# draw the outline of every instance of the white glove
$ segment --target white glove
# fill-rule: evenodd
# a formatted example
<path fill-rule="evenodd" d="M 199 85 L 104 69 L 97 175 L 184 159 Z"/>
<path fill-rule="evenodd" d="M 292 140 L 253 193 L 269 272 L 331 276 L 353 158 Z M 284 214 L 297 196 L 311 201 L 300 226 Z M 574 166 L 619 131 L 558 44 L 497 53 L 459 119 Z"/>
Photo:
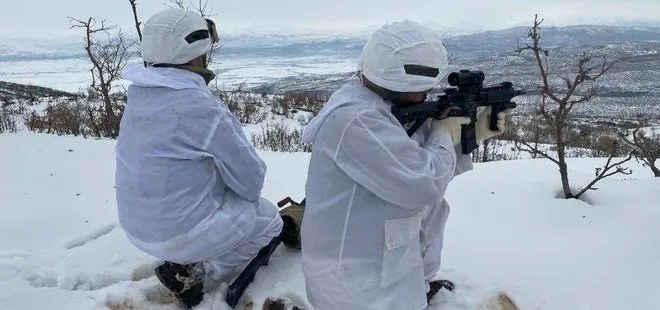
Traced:
<path fill-rule="evenodd" d="M 475 128 L 477 141 L 482 141 L 497 135 L 502 134 L 505 130 L 506 121 L 505 120 L 507 115 L 511 114 L 511 109 L 508 109 L 499 113 L 498 114 L 497 126 L 498 130 L 494 131 L 490 130 L 490 116 L 492 111 L 492 107 L 488 106 L 479 113 L 477 117 L 478 119 L 475 124 Z"/>
<path fill-rule="evenodd" d="M 451 138 L 453 145 L 457 145 L 461 143 L 461 125 L 468 124 L 470 123 L 470 117 L 449 117 L 440 120 L 434 119 L 431 124 L 431 133 L 441 131 L 449 135 Z"/>

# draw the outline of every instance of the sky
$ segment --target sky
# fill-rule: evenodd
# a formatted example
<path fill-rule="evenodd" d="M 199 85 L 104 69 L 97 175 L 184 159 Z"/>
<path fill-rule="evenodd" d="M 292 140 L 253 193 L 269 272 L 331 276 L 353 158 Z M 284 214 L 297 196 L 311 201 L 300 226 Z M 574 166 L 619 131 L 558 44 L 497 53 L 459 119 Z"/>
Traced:
<path fill-rule="evenodd" d="M 536 12 L 546 20 L 545 25 L 592 24 L 633 21 L 651 22 L 660 26 L 660 0 L 475 0 L 469 1 L 409 0 L 209 0 L 208 5 L 216 13 L 213 17 L 221 33 L 230 34 L 249 32 L 311 32 L 352 33 L 371 28 L 396 20 L 409 19 L 424 23 L 432 23 L 439 28 L 467 31 L 494 30 L 523 25 L 530 25 Z M 75 31 L 68 28 L 67 15 L 79 18 L 95 17 L 116 24 L 129 31 L 134 31 L 133 18 L 128 0 L 0 0 L 0 36 L 43 38 L 71 35 Z M 142 21 L 164 8 L 169 0 L 138 0 L 138 14 Z"/>

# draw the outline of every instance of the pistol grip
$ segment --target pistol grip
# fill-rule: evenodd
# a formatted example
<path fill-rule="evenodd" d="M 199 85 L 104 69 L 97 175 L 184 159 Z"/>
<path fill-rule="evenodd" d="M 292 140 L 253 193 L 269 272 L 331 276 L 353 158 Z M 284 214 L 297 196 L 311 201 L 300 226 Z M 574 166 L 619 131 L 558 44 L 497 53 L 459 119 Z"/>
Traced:
<path fill-rule="evenodd" d="M 498 119 L 498 115 L 501 111 L 502 113 L 502 108 L 500 104 L 496 104 L 491 106 L 492 108 L 490 116 L 489 126 L 491 131 L 498 131 L 498 127 L 497 125 Z"/>
<path fill-rule="evenodd" d="M 466 125 L 461 125 L 461 138 L 462 154 L 469 154 L 473 152 L 478 146 L 476 138 L 476 130 L 475 123 L 473 122 Z"/>

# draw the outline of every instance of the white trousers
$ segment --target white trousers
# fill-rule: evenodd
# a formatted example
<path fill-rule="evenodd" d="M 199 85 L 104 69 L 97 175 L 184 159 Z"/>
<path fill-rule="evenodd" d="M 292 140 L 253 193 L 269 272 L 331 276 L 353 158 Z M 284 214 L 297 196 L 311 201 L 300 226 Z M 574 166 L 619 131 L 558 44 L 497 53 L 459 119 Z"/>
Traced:
<path fill-rule="evenodd" d="M 427 214 L 422 223 L 422 249 L 426 287 L 427 293 L 430 289 L 430 288 L 428 283 L 434 280 L 441 267 L 441 257 L 443 246 L 443 239 L 445 227 L 450 211 L 449 204 L 444 200 L 440 204 L 433 207 Z"/>
<path fill-rule="evenodd" d="M 261 198 L 255 210 L 254 223 L 247 238 L 236 244 L 227 245 L 224 241 L 222 245 L 214 244 L 212 240 L 223 240 L 222 236 L 214 236 L 208 239 L 209 231 L 219 231 L 214 225 L 213 216 L 196 226 L 183 236 L 179 236 L 171 240 L 154 243 L 146 243 L 127 234 L 128 239 L 138 248 L 147 253 L 163 260 L 181 264 L 195 263 L 200 262 L 204 264 L 207 278 L 213 280 L 218 280 L 230 275 L 235 268 L 244 266 L 265 246 L 276 236 L 280 234 L 283 224 L 278 208 L 272 203 L 265 199 Z M 225 233 L 229 235 L 237 232 L 228 229 Z"/>
<path fill-rule="evenodd" d="M 207 272 L 207 276 L 214 280 L 219 280 L 232 272 L 236 267 L 243 266 L 256 256 L 259 251 L 265 246 L 269 244 L 273 238 L 280 234 L 284 223 L 279 215 L 279 210 L 275 205 L 264 199 L 261 199 L 257 211 L 255 226 L 250 238 L 244 243 L 235 248 L 234 250 L 222 255 L 215 257 L 204 262 L 204 266 Z"/>

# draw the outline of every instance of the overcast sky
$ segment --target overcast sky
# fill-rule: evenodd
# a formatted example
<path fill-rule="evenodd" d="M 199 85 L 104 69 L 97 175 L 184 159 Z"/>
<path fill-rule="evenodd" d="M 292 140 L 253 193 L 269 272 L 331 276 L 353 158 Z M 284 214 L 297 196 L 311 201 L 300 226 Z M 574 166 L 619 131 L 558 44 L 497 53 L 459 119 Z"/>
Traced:
<path fill-rule="evenodd" d="M 433 22 L 449 28 L 463 28 L 467 30 L 499 29 L 517 25 L 529 25 L 536 12 L 546 19 L 546 23 L 556 25 L 594 23 L 606 23 L 631 20 L 660 21 L 660 0 L 471 0 L 309 0 L 210 0 L 209 5 L 216 14 L 213 18 L 219 26 L 220 32 L 229 33 L 247 29 L 284 28 L 303 31 L 314 30 L 333 30 L 348 32 L 367 26 L 377 25 L 394 20 L 411 19 L 421 22 Z M 0 0 L 0 35 L 35 37 L 58 36 L 71 33 L 67 24 L 67 16 L 82 18 L 94 16 L 122 26 L 132 31 L 132 14 L 127 0 Z M 165 7 L 166 0 L 137 0 L 140 19 L 144 21 L 153 14 Z"/>

